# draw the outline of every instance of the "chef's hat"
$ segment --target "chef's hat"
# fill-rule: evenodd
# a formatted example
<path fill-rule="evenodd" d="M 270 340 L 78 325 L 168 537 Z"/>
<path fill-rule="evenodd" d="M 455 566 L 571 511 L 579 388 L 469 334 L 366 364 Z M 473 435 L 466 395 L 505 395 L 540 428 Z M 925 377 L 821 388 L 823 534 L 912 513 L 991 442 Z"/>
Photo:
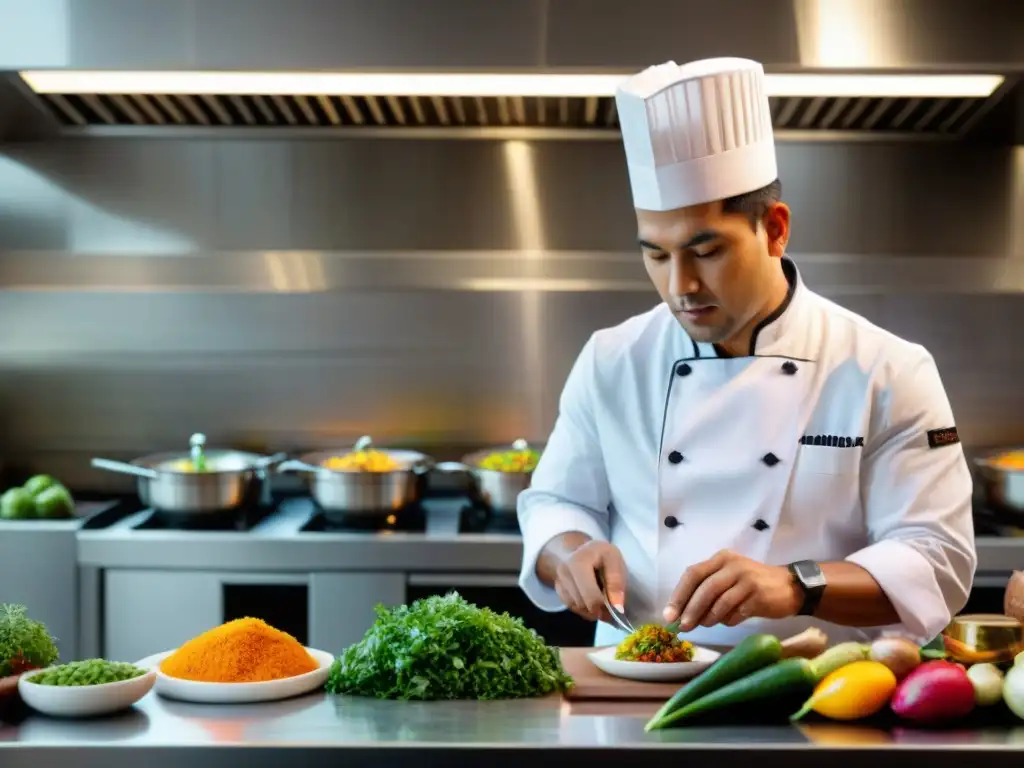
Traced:
<path fill-rule="evenodd" d="M 739 58 L 714 58 L 681 65 L 670 62 L 649 68 L 626 80 L 617 90 L 616 101 L 635 209 L 662 211 L 724 199 L 764 187 L 778 178 L 774 142 L 763 68 L 758 62 Z"/>

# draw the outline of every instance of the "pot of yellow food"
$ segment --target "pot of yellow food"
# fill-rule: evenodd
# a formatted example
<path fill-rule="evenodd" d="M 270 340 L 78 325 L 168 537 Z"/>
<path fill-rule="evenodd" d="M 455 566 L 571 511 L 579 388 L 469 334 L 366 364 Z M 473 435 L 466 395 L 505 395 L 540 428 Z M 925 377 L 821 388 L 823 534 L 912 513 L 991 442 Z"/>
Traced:
<path fill-rule="evenodd" d="M 277 465 L 277 472 L 299 472 L 306 476 L 311 496 L 318 506 L 326 512 L 342 513 L 349 515 L 389 513 L 414 505 L 422 499 L 426 475 L 435 465 L 430 457 L 416 451 L 375 448 L 369 436 L 364 436 L 350 448 L 312 452 Z"/>
<path fill-rule="evenodd" d="M 515 514 L 518 495 L 529 487 L 533 472 L 541 456 L 542 448 L 530 446 L 525 440 L 519 439 L 510 446 L 485 448 L 464 456 L 460 462 L 441 462 L 436 467 L 437 472 L 466 473 L 472 480 L 475 494 L 494 512 L 500 514 Z"/>
<path fill-rule="evenodd" d="M 268 468 L 287 457 L 285 453 L 268 456 L 227 449 L 207 449 L 205 436 L 198 433 L 191 436 L 189 451 L 158 453 L 124 462 L 95 458 L 91 462 L 95 468 L 136 476 L 137 492 L 143 504 L 159 512 L 171 515 L 207 515 L 234 511 L 269 501 Z"/>
<path fill-rule="evenodd" d="M 990 503 L 1018 512 L 1024 513 L 1024 448 L 1013 448 L 993 452 L 975 459 L 976 472 L 986 499 Z"/>

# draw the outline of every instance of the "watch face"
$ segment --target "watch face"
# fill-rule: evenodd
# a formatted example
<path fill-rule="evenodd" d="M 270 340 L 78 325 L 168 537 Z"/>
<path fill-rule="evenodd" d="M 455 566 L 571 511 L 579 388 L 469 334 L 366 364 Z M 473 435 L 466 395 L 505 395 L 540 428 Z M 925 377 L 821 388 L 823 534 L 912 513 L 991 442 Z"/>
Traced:
<path fill-rule="evenodd" d="M 820 568 L 816 563 L 808 561 L 793 563 L 798 577 L 806 586 L 811 587 L 823 586 L 825 582 L 824 576 Z"/>

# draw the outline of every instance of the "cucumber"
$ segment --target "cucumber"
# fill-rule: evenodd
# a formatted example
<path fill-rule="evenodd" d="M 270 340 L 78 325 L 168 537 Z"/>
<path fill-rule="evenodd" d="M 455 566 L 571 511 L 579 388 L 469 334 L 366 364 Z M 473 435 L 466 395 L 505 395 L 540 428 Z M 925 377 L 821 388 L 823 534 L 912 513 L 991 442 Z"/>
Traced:
<path fill-rule="evenodd" d="M 780 660 L 782 653 L 782 644 L 778 638 L 769 634 L 756 634 L 747 637 L 700 674 L 685 685 L 664 704 L 645 726 L 645 731 L 649 731 L 662 727 L 671 714 L 718 689 Z"/>
<path fill-rule="evenodd" d="M 771 664 L 718 688 L 662 717 L 656 727 L 665 727 L 689 717 L 768 698 L 795 695 L 808 695 L 820 681 L 834 670 L 853 662 L 867 658 L 869 646 L 860 643 L 851 642 L 839 644 L 811 660 L 799 657 L 784 659 Z"/>

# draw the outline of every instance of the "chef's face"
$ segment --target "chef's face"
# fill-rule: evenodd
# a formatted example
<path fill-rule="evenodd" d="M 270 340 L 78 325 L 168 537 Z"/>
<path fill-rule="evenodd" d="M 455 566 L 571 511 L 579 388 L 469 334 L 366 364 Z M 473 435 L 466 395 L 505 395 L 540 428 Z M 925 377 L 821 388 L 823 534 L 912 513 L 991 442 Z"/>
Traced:
<path fill-rule="evenodd" d="M 637 210 L 638 236 L 646 268 L 661 297 L 690 336 L 699 342 L 724 344 L 748 331 L 759 319 L 772 311 L 785 296 L 785 280 L 778 261 L 784 253 L 789 231 L 789 209 L 784 203 L 768 204 L 766 213 L 755 225 L 748 214 L 725 212 L 721 201 L 663 212 Z"/>

